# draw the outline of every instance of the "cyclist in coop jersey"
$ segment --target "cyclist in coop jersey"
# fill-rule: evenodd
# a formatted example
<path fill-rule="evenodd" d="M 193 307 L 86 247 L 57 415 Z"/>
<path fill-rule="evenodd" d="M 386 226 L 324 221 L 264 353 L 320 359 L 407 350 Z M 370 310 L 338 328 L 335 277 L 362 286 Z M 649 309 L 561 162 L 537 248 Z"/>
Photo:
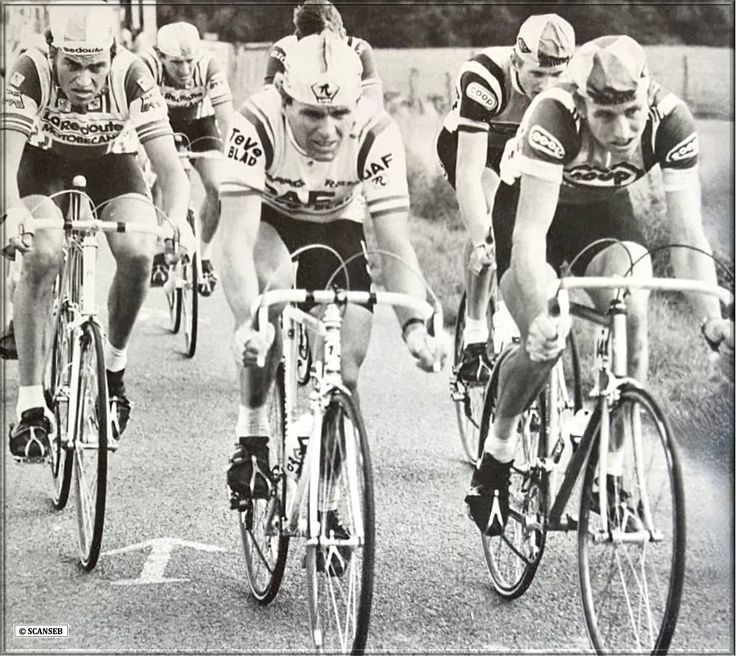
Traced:
<path fill-rule="evenodd" d="M 521 26 L 514 47 L 489 47 L 464 63 L 459 72 L 455 86 L 455 101 L 438 136 L 436 147 L 441 166 L 448 180 L 455 190 L 462 218 L 471 240 L 465 254 L 466 268 L 467 313 L 463 338 L 463 354 L 458 376 L 465 381 L 483 381 L 488 379 L 489 369 L 486 354 L 488 327 L 485 317 L 490 283 L 490 268 L 494 263 L 492 236 L 490 227 L 493 198 L 499 183 L 499 166 L 504 147 L 516 131 L 524 112 L 533 98 L 557 81 L 564 72 L 575 47 L 574 30 L 568 22 L 556 14 L 531 15 Z M 500 302 L 496 312 L 509 314 L 504 305 Z"/>
<path fill-rule="evenodd" d="M 16 458 L 41 459 L 48 451 L 51 426 L 43 391 L 44 339 L 54 279 L 59 271 L 62 235 L 57 231 L 33 232 L 33 217 L 48 218 L 61 217 L 67 202 L 49 197 L 71 187 L 73 175 L 84 175 L 88 181 L 87 192 L 96 206 L 101 206 L 101 220 L 156 220 L 146 186 L 134 155 L 142 143 L 163 188 L 163 210 L 179 228 L 185 247 L 192 249 L 193 236 L 185 220 L 188 185 L 177 157 L 163 99 L 142 62 L 115 42 L 116 16 L 110 6 L 48 6 L 47 52 L 30 46 L 8 72 L 2 119 L 4 142 L 4 254 L 13 258 L 18 251 L 23 254 L 22 270 L 13 298 L 20 381 L 17 405 L 17 421 L 10 429 L 10 451 Z M 128 340 L 146 293 L 152 246 L 150 237 L 112 233 L 108 239 L 117 267 L 108 295 L 109 323 L 105 358 L 114 429 L 119 436 L 127 425 L 131 409 L 124 382 Z"/>
<path fill-rule="evenodd" d="M 568 70 L 570 81 L 538 95 L 525 113 L 514 141 L 507 147 L 501 165 L 502 182 L 494 200 L 493 220 L 500 290 L 521 332 L 522 342 L 504 362 L 500 372 L 497 411 L 466 498 L 471 517 L 486 535 L 501 534 L 508 514 L 508 488 L 518 419 L 533 399 L 564 346 L 570 327 L 548 307 L 546 293 L 564 261 L 571 262 L 584 247 L 593 245 L 574 261 L 573 274 L 594 276 L 629 275 L 649 277 L 653 272 L 640 227 L 635 219 L 627 187 L 658 164 L 662 171 L 671 241 L 711 252 L 702 227 L 698 165 L 698 139 L 693 118 L 684 102 L 651 79 L 642 47 L 628 36 L 605 36 L 584 44 L 573 57 Z M 648 367 L 647 318 L 647 291 L 631 291 L 628 297 L 628 373 L 636 380 L 645 381 Z M 733 355 L 733 323 L 722 318 L 718 300 L 694 293 L 689 299 L 695 315 L 701 319 L 701 332 L 711 347 Z M 672 263 L 676 276 L 717 283 L 711 257 L 691 249 L 673 249 Z M 603 290 L 589 294 L 598 309 L 607 309 L 616 291 Z M 609 238 L 620 243 L 598 242 Z"/>
<path fill-rule="evenodd" d="M 232 93 L 225 74 L 218 62 L 201 46 L 199 32 L 195 26 L 186 22 L 177 22 L 162 26 L 158 31 L 156 44 L 143 57 L 165 99 L 172 128 L 175 133 L 183 134 L 194 152 L 220 152 L 234 114 Z M 209 296 L 214 289 L 217 279 L 211 259 L 212 242 L 219 222 L 219 189 L 222 177 L 223 162 L 215 158 L 205 158 L 192 161 L 201 179 L 205 194 L 199 213 L 199 233 L 202 270 L 198 290 L 204 296 Z M 155 257 L 152 282 L 162 284 L 166 276 L 166 262 L 161 254 Z"/>

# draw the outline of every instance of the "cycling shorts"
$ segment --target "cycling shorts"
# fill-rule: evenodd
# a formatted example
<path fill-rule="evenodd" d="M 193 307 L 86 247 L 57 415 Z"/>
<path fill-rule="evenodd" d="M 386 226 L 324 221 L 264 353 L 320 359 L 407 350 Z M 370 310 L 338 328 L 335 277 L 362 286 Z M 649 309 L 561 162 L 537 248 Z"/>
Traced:
<path fill-rule="evenodd" d="M 71 189 L 73 178 L 78 175 L 84 175 L 87 182 L 86 191 L 95 207 L 124 194 L 135 193 L 150 198 L 150 193 L 134 153 L 109 154 L 96 158 L 81 160 L 71 160 L 55 154 L 48 150 L 26 145 L 18 168 L 17 180 L 20 196 L 40 195 L 49 196 L 60 191 Z M 65 216 L 68 208 L 69 195 L 65 194 L 53 199 Z"/>
<path fill-rule="evenodd" d="M 582 204 L 559 204 L 547 235 L 547 261 L 559 275 L 563 263 L 570 263 L 587 246 L 597 240 L 608 238 L 645 244 L 644 236 L 634 216 L 633 206 L 628 191 L 624 190 L 612 195 L 604 201 Z M 510 264 L 513 232 L 520 187 L 518 182 L 512 186 L 501 183 L 495 196 L 493 212 L 493 227 L 496 245 L 496 258 L 499 280 Z M 574 275 L 583 275 L 594 256 L 611 245 L 603 243 L 587 249 L 575 263 L 573 270 Z"/>
<path fill-rule="evenodd" d="M 344 261 L 357 253 L 362 253 L 362 242 L 365 238 L 362 224 L 348 220 L 338 220 L 327 223 L 316 223 L 294 219 L 277 211 L 263 202 L 261 219 L 274 228 L 289 252 L 293 254 L 299 248 L 312 244 L 320 244 L 334 249 Z M 346 267 L 348 277 L 346 278 L 345 269 L 338 271 L 341 264 L 333 253 L 321 248 L 308 250 L 298 256 L 298 262 L 296 287 L 312 290 L 325 289 L 330 281 L 339 286 L 359 291 L 370 291 L 372 281 L 367 269 L 366 260 L 362 255 L 352 260 Z"/>
<path fill-rule="evenodd" d="M 170 118 L 171 126 L 175 134 L 179 133 L 185 135 L 188 140 L 184 144 L 193 152 L 206 152 L 216 150 L 221 150 L 222 144 L 222 138 L 217 126 L 216 120 L 214 114 L 206 117 L 198 119 L 186 121 L 183 120 L 179 121 L 174 118 Z"/>
<path fill-rule="evenodd" d="M 439 162 L 446 178 L 454 189 L 456 187 L 456 170 L 458 143 L 458 131 L 450 132 L 444 127 L 438 135 L 436 142 L 436 151 Z M 490 135 L 486 155 L 486 168 L 490 168 L 498 174 L 501 160 L 507 136 L 500 137 L 497 135 L 493 135 L 492 139 Z"/>

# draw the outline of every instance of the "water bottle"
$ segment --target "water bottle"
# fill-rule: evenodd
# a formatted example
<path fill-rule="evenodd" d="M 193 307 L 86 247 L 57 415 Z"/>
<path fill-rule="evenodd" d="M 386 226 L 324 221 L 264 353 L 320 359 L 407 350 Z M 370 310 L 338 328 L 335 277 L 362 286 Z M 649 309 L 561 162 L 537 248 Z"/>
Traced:
<path fill-rule="evenodd" d="M 513 339 L 519 337 L 519 331 L 504 302 L 499 300 L 492 318 L 493 330 L 493 341 L 494 351 L 497 355 L 507 344 L 511 343 Z"/>
<path fill-rule="evenodd" d="M 308 441 L 312 430 L 313 418 L 310 413 L 304 413 L 295 421 L 292 424 L 287 431 L 285 449 L 285 460 L 286 474 L 294 480 L 297 480 L 301 474 Z"/>

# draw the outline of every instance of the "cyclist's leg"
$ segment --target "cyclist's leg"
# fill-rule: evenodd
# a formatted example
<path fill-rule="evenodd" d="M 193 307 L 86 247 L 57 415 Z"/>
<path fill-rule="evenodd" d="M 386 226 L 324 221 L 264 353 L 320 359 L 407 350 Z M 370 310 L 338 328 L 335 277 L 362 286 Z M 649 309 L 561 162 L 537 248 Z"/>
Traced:
<path fill-rule="evenodd" d="M 128 342 L 140 309 L 145 301 L 149 286 L 149 275 L 156 240 L 154 236 L 141 233 L 121 234 L 109 233 L 107 237 L 111 252 L 116 262 L 116 270 L 108 292 L 108 326 L 105 356 L 109 394 L 114 413 L 113 426 L 117 438 L 125 429 L 130 415 L 131 405 L 127 397 L 124 382 Z M 99 218 L 108 221 L 147 223 L 154 227 L 157 223 L 155 210 L 151 205 L 144 179 L 133 155 L 108 155 L 98 165 L 111 172 L 103 181 L 91 171 L 88 175 L 88 190 L 95 205 L 101 208 Z"/>
<path fill-rule="evenodd" d="M 219 220 L 219 189 L 221 182 L 223 166 L 223 162 L 216 159 L 193 160 L 193 164 L 199 175 L 204 188 L 205 196 L 199 212 L 199 222 L 200 252 L 202 260 L 209 260 L 212 240 L 216 232 Z M 219 152 L 221 143 L 214 116 L 210 116 L 197 121 L 191 130 L 192 151 L 215 153 Z"/>

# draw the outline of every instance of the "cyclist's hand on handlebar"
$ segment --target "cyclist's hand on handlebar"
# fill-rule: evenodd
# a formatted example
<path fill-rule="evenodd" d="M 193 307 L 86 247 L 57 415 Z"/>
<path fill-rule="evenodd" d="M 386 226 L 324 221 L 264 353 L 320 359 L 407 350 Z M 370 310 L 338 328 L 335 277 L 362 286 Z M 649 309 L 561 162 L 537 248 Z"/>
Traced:
<path fill-rule="evenodd" d="M 184 220 L 175 224 L 174 231 L 174 239 L 168 238 L 164 240 L 166 261 L 170 264 L 177 262 L 182 257 L 186 255 L 192 256 L 196 250 L 196 240 L 192 229 L 188 221 Z"/>
<path fill-rule="evenodd" d="M 494 245 L 485 242 L 481 242 L 474 247 L 470 254 L 468 266 L 472 274 L 477 276 L 490 267 L 494 266 L 495 260 L 495 252 Z"/>
<path fill-rule="evenodd" d="M 14 260 L 16 252 L 27 253 L 31 249 L 34 230 L 34 220 L 32 215 L 28 209 L 23 205 L 9 208 L 6 212 L 2 219 L 2 224 L 4 239 L 2 255 Z"/>
<path fill-rule="evenodd" d="M 545 311 L 536 316 L 530 325 L 526 343 L 526 349 L 530 359 L 536 362 L 542 362 L 554 360 L 561 354 L 565 347 L 567 336 L 571 327 L 569 316 L 553 316 Z"/>
<path fill-rule="evenodd" d="M 275 337 L 275 327 L 269 322 L 266 327 L 263 333 L 254 329 L 251 322 L 249 321 L 237 328 L 234 335 L 233 350 L 236 362 L 241 366 L 248 367 L 258 366 L 259 361 L 265 357 Z"/>
<path fill-rule="evenodd" d="M 725 357 L 730 358 L 734 355 L 734 323 L 727 319 L 715 317 L 704 321 L 701 326 L 701 333 L 712 350 L 719 353 Z"/>
<path fill-rule="evenodd" d="M 423 370 L 429 372 L 442 371 L 449 351 L 446 341 L 442 340 L 442 336 L 432 336 L 428 334 L 425 326 L 421 323 L 416 323 L 411 326 L 405 331 L 404 340 L 410 352 L 417 362 L 417 366 Z"/>

